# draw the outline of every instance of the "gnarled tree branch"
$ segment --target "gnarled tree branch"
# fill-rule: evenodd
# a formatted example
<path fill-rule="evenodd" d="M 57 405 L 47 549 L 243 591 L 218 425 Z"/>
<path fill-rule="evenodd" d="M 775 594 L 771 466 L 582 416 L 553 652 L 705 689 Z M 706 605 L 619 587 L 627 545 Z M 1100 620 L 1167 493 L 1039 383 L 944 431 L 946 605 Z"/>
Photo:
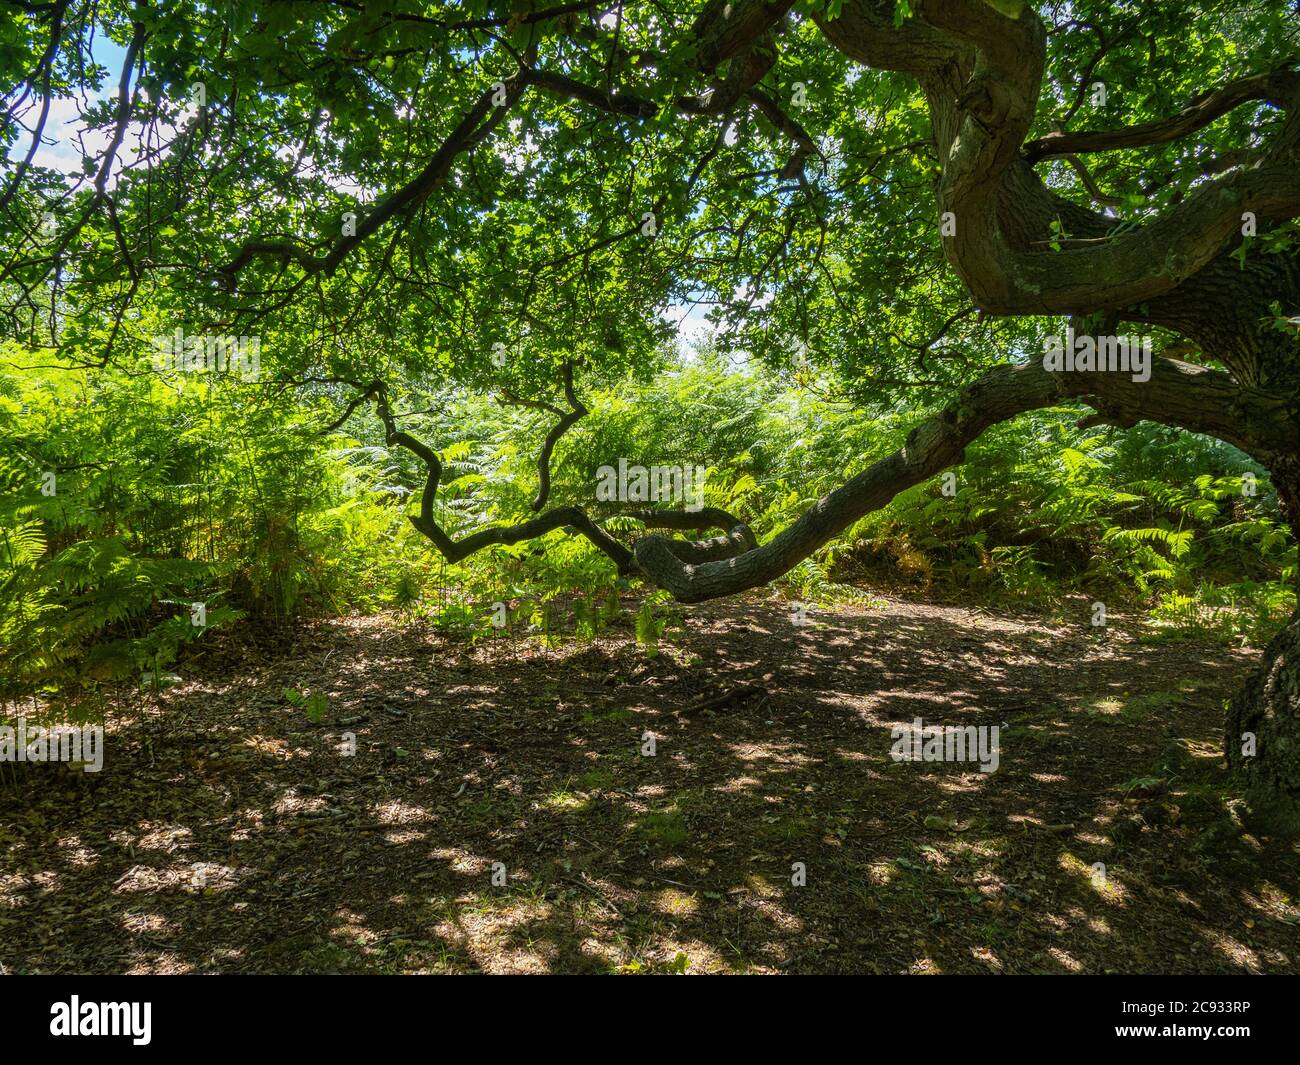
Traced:
<path fill-rule="evenodd" d="M 963 460 L 965 447 L 992 425 L 1022 413 L 1076 398 L 1101 410 L 1107 419 L 1129 425 L 1143 418 L 1215 435 L 1240 447 L 1266 463 L 1281 455 L 1294 454 L 1300 442 L 1297 396 L 1281 397 L 1237 385 L 1227 374 L 1167 359 L 1156 359 L 1149 382 L 1136 382 L 1119 372 L 1049 373 L 1038 359 L 1022 365 L 1000 364 L 971 385 L 944 411 L 913 429 L 902 447 L 813 503 L 796 521 L 760 547 L 719 560 L 694 561 L 684 558 L 669 539 L 652 535 L 637 542 L 634 556 L 639 570 L 681 602 L 699 602 L 770 583 L 863 516 L 886 505 L 896 494 Z"/>
<path fill-rule="evenodd" d="M 327 254 L 319 257 L 295 242 L 254 239 L 245 242 L 220 272 L 231 290 L 235 287 L 239 274 L 254 259 L 270 257 L 286 261 L 292 259 L 308 274 L 323 273 L 331 276 L 350 252 L 396 215 L 412 209 L 430 197 L 448 179 L 457 158 L 487 138 L 518 99 L 528 84 L 522 70 L 504 81 L 504 103 L 496 104 L 497 89 L 493 86 L 482 94 L 430 158 L 417 176 L 393 192 L 358 221 L 355 232 L 338 240 Z"/>
<path fill-rule="evenodd" d="M 1281 108 L 1295 107 L 1300 100 L 1300 72 L 1284 69 L 1237 80 L 1202 95 L 1178 113 L 1167 118 L 1110 131 L 1053 132 L 1024 145 L 1023 154 L 1031 162 L 1055 156 L 1149 146 L 1173 141 L 1204 127 L 1243 103 L 1251 101 L 1267 102 Z"/>
<path fill-rule="evenodd" d="M 539 484 L 538 492 L 532 504 L 534 511 L 540 511 L 549 499 L 551 484 L 550 463 L 554 447 L 569 428 L 588 413 L 588 409 L 577 397 L 573 383 L 573 363 L 566 362 L 561 371 L 564 394 L 571 410 L 565 412 L 551 404 L 517 397 L 508 390 L 502 389 L 502 401 L 532 409 L 543 410 L 557 415 L 559 420 L 545 438 L 537 460 Z"/>
<path fill-rule="evenodd" d="M 365 388 L 332 427 L 338 427 L 364 400 L 373 399 L 379 416 L 385 428 L 385 441 L 390 446 L 402 446 L 416 455 L 425 465 L 427 473 L 418 516 L 408 517 L 414 527 L 432 541 L 444 558 L 451 563 L 457 563 L 484 548 L 493 545 L 510 545 L 538 537 L 558 529 L 572 530 L 581 534 L 615 563 L 621 575 L 631 572 L 633 559 L 630 551 L 606 533 L 579 507 L 558 507 L 526 522 L 510 526 L 495 526 L 480 530 L 458 541 L 452 539 L 437 523 L 433 511 L 442 470 L 440 458 L 434 450 L 414 436 L 399 429 L 389 401 L 386 385 L 377 380 Z M 356 382 L 352 382 L 358 388 L 364 387 Z"/>

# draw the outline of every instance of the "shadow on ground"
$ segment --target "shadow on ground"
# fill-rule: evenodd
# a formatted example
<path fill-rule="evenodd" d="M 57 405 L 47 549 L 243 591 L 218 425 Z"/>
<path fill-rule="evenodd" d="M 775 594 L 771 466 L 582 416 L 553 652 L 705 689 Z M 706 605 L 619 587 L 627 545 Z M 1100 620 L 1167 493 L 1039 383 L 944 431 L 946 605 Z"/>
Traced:
<path fill-rule="evenodd" d="M 9 972 L 1300 972 L 1298 849 L 1242 830 L 1219 752 L 1223 700 L 1254 662 L 1246 653 L 1183 645 L 1146 646 L 1116 631 L 891 601 L 880 609 L 813 610 L 801 626 L 786 604 L 759 598 L 691 608 L 655 659 L 635 644 L 628 621 L 592 644 L 548 647 L 506 636 L 470 647 L 382 617 L 317 624 L 281 653 L 217 646 L 169 693 L 126 693 L 110 723 L 106 767 L 94 776 L 56 765 L 27 765 L 0 792 L 0 962 Z M 925 725 L 1000 726 L 999 768 L 981 773 L 977 764 L 893 760 L 891 728 Z M 282 698 L 286 686 L 328 693 L 329 709 L 317 725 Z M 698 704 L 745 684 L 756 691 L 705 710 Z"/>

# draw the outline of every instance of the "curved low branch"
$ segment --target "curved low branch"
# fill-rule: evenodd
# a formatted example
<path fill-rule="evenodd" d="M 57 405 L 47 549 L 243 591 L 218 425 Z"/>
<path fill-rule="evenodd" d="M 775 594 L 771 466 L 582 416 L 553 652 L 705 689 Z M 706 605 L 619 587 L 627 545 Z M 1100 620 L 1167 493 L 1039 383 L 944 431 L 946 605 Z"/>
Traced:
<path fill-rule="evenodd" d="M 700 531 L 713 528 L 721 530 L 721 535 L 703 540 L 681 540 L 673 538 L 655 537 L 665 543 L 675 558 L 684 563 L 695 564 L 732 558 L 758 548 L 757 540 L 749 526 L 722 508 L 704 507 L 696 511 L 666 511 L 654 510 L 629 512 L 625 516 L 640 520 L 646 528 Z"/>
<path fill-rule="evenodd" d="M 626 512 L 622 515 L 641 521 L 647 528 L 701 531 L 713 528 L 729 531 L 743 524 L 722 507 L 703 507 L 694 511 L 649 510 Z"/>
<path fill-rule="evenodd" d="M 1145 382 L 1121 372 L 1048 372 L 1040 361 L 998 365 L 962 391 L 954 403 L 912 429 L 902 446 L 813 503 L 800 517 L 760 547 L 748 527 L 721 508 L 705 508 L 697 512 L 645 511 L 630 513 L 651 528 L 725 530 L 711 540 L 687 541 L 654 534 L 643 537 L 631 552 L 612 538 L 580 506 L 560 507 L 518 525 L 489 527 L 455 542 L 435 522 L 432 511 L 442 467 L 438 457 L 427 445 L 397 428 L 382 381 L 373 384 L 349 406 L 345 419 L 365 398 L 374 398 L 390 445 L 406 446 L 424 462 L 429 471 L 418 517 L 409 518 L 449 562 L 458 562 L 486 546 L 514 544 L 559 529 L 582 534 L 615 563 L 621 576 L 637 572 L 683 602 L 700 602 L 766 584 L 785 573 L 861 517 L 888 504 L 898 493 L 963 460 L 965 448 L 990 426 L 1029 411 L 1077 399 L 1098 412 L 1084 424 L 1110 423 L 1125 426 L 1147 419 L 1211 435 L 1240 447 L 1269 467 L 1300 450 L 1300 394 L 1280 395 L 1240 385 L 1225 373 L 1166 358 L 1157 358 Z"/>
<path fill-rule="evenodd" d="M 768 583 L 789 570 L 859 518 L 887 504 L 899 492 L 931 476 L 961 459 L 965 447 L 989 426 L 1023 412 L 1052 404 L 1059 399 L 1059 385 L 1039 364 L 1031 363 L 1022 366 L 1000 365 L 964 391 L 956 403 L 911 431 L 904 446 L 813 503 L 801 516 L 761 547 L 728 559 L 693 564 L 680 560 L 665 537 L 649 536 L 636 543 L 635 563 L 652 580 L 682 602 L 696 602 L 728 595 Z"/>
<path fill-rule="evenodd" d="M 635 562 L 643 573 L 682 602 L 696 602 L 732 594 L 767 583 L 779 577 L 861 517 L 888 504 L 900 492 L 963 460 L 965 447 L 990 426 L 1027 411 L 1055 405 L 1065 399 L 1076 399 L 1095 407 L 1107 420 L 1129 426 L 1142 418 L 1210 434 L 1233 443 L 1267 464 L 1300 448 L 1300 400 L 1241 387 L 1224 373 L 1167 359 L 1155 359 L 1150 380 L 1141 383 L 1117 372 L 1049 373 L 1038 360 L 1019 365 L 1001 364 L 963 391 L 955 403 L 910 431 L 904 445 L 817 501 L 793 523 L 762 546 L 738 555 L 695 562 L 683 557 L 672 541 L 658 536 L 645 537 L 635 545 Z"/>
<path fill-rule="evenodd" d="M 497 545 L 508 546 L 538 537 L 555 530 L 575 531 L 581 534 L 615 563 L 621 576 L 633 572 L 632 553 L 597 526 L 579 506 L 556 507 L 528 521 L 509 526 L 493 526 L 474 533 L 458 541 L 452 541 L 432 519 L 411 518 L 412 524 L 432 541 L 448 562 L 457 563 L 488 546 Z"/>
<path fill-rule="evenodd" d="M 386 386 L 381 380 L 366 386 L 354 381 L 345 381 L 361 391 L 323 432 L 327 433 L 341 426 L 363 402 L 373 399 L 384 428 L 387 445 L 404 447 L 416 455 L 428 470 L 419 516 L 409 517 L 414 527 L 429 539 L 448 562 L 457 563 L 487 546 L 516 544 L 558 530 L 581 534 L 615 563 L 620 575 L 627 576 L 637 571 L 633 553 L 604 531 L 580 506 L 557 507 L 526 522 L 482 529 L 458 541 L 447 535 L 434 518 L 433 510 L 442 470 L 441 460 L 434 450 L 415 437 L 399 429 L 388 398 Z M 690 563 L 719 560 L 750 551 L 758 545 L 750 528 L 721 508 L 709 507 L 694 512 L 644 511 L 626 515 L 642 521 L 647 527 L 698 530 L 717 527 L 725 533 L 710 540 L 692 541 L 655 537 L 679 560 Z M 574 392 L 571 366 L 565 366 L 564 379 L 566 398 L 574 410 L 566 417 L 574 420 L 588 412 Z M 524 405 L 557 411 L 552 405 L 527 400 Z M 542 488 L 549 489 L 549 463 L 546 463 L 546 479 Z"/>

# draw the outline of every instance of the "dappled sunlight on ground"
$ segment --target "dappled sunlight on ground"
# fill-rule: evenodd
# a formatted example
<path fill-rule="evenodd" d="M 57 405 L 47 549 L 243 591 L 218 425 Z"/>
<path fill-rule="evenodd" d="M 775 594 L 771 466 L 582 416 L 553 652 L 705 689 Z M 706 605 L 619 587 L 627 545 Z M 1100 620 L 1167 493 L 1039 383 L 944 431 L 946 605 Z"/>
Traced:
<path fill-rule="evenodd" d="M 100 774 L 71 774 L 25 764 L 17 789 L 0 786 L 0 959 L 7 972 L 927 972 L 1300 972 L 1300 857 L 1295 846 L 1251 836 L 1237 820 L 1218 748 L 1222 700 L 1253 662 L 1248 654 L 1194 645 L 1146 647 L 1121 633 L 907 602 L 810 611 L 814 626 L 795 628 L 785 603 L 758 597 L 690 608 L 658 657 L 648 659 L 625 624 L 584 647 L 499 638 L 471 647 L 380 617 L 318 624 L 275 653 L 239 646 L 195 664 L 172 691 L 122 693 Z M 893 759 L 894 728 L 909 734 L 917 717 L 927 725 L 1001 728 L 999 766 Z M 325 692 L 329 709 L 317 723 L 282 698 L 285 687 Z"/>

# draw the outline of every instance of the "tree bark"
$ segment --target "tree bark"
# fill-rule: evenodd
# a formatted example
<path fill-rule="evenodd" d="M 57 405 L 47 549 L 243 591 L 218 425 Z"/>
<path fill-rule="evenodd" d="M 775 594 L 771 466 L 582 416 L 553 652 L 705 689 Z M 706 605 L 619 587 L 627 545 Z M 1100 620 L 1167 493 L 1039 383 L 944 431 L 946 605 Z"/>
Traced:
<path fill-rule="evenodd" d="M 1245 784 L 1254 814 L 1266 830 L 1300 837 L 1300 599 L 1295 613 L 1265 649 L 1262 662 L 1228 704 L 1224 740 L 1228 763 Z M 1270 470 L 1293 532 L 1300 540 L 1300 462 L 1295 455 Z"/>
<path fill-rule="evenodd" d="M 1229 702 L 1224 741 L 1229 764 L 1244 781 L 1253 811 L 1269 830 L 1300 835 L 1300 610 L 1296 611 L 1285 628 L 1268 644 L 1261 666 L 1250 676 L 1242 690 Z"/>

